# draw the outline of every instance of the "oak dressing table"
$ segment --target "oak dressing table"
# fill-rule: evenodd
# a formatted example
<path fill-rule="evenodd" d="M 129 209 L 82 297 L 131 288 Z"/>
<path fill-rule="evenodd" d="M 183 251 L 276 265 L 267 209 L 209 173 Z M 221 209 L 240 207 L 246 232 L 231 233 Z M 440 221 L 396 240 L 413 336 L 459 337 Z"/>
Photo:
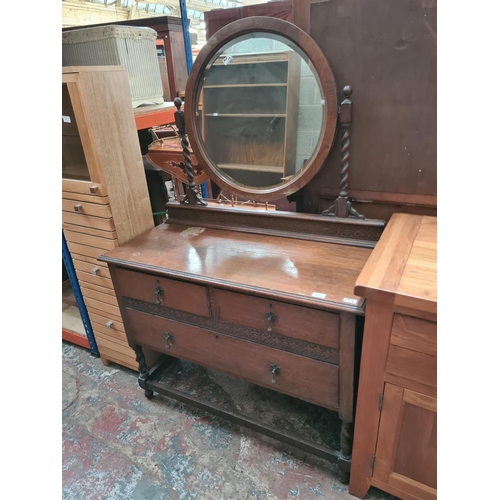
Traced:
<path fill-rule="evenodd" d="M 189 189 L 184 200 L 167 204 L 168 221 L 99 257 L 108 264 L 130 346 L 135 350 L 140 369 L 139 384 L 149 399 L 155 392 L 190 404 L 324 458 L 337 461 L 346 482 L 350 467 L 355 393 L 355 343 L 364 315 L 364 299 L 353 294 L 355 282 L 385 226 L 384 220 L 367 220 L 350 208 L 347 193 L 348 145 L 348 110 L 344 102 L 339 116 L 335 83 L 332 72 L 315 42 L 297 27 L 283 20 L 256 17 L 233 22 L 211 37 L 198 56 L 188 80 L 185 105 L 187 136 L 198 161 L 212 181 L 246 203 L 224 208 L 200 198 L 194 183 L 189 157 L 184 157 Z M 217 407 L 154 381 L 157 366 L 146 366 L 143 347 L 209 368 L 338 412 L 342 422 L 340 450 L 334 450 L 238 414 Z M 295 193 L 317 173 L 333 145 L 338 120 L 343 129 L 342 190 L 335 206 L 323 215 L 291 213 L 262 209 L 262 204 Z M 206 102 L 211 90 L 220 85 L 232 85 L 231 102 Z M 176 119 L 185 153 L 189 148 L 182 115 L 179 109 Z M 277 102 L 268 110 L 269 99 L 258 100 L 270 87 Z M 292 87 L 288 63 L 295 59 Z M 238 113 L 238 103 L 245 107 L 245 113 Z M 269 171 L 279 174 L 269 181 Z M 344 93 L 350 107 L 349 92 Z M 283 51 L 292 52 L 284 59 Z"/>

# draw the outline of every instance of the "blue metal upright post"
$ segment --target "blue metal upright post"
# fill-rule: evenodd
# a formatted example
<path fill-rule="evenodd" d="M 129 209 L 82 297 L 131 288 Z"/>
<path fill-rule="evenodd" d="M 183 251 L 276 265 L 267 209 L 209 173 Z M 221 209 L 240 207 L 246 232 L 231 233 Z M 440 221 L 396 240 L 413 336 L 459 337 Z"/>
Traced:
<path fill-rule="evenodd" d="M 190 40 L 189 29 L 189 22 L 185 0 L 179 0 L 179 7 L 180 9 L 182 26 L 184 43 L 186 59 L 187 73 L 189 74 L 193 65 L 192 52 Z M 201 183 L 200 186 L 202 198 L 207 198 L 207 191 L 205 183 Z"/>
<path fill-rule="evenodd" d="M 179 0 L 179 6 L 181 15 L 181 19 L 183 32 L 184 44 L 186 57 L 187 71 L 189 75 L 193 64 L 192 53 L 190 41 L 189 28 L 189 20 L 187 15 L 187 11 L 186 4 L 185 0 Z"/>
<path fill-rule="evenodd" d="M 93 332 L 87 310 L 81 292 L 76 274 L 66 240 L 63 232 L 62 237 L 62 258 L 78 308 L 90 347 L 91 352 L 97 355 L 99 354 L 98 349 Z"/>

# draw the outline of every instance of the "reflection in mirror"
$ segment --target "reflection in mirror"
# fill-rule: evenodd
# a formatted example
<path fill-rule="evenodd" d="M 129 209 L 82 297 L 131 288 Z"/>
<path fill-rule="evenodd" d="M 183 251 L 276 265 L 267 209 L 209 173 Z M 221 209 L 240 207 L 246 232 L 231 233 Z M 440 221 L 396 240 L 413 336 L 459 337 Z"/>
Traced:
<path fill-rule="evenodd" d="M 234 39 L 220 49 L 207 66 L 197 96 L 200 133 L 208 156 L 218 168 L 220 174 L 227 182 L 255 188 L 266 188 L 275 187 L 291 180 L 307 165 L 319 142 L 325 120 L 324 111 L 324 101 L 318 76 L 308 58 L 294 43 L 279 35 L 254 32 Z"/>

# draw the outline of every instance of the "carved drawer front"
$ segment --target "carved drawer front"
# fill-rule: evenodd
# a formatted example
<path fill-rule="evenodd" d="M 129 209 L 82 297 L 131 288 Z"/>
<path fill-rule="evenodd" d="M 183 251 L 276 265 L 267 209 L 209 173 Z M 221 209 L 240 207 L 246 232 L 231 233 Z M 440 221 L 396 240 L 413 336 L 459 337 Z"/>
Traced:
<path fill-rule="evenodd" d="M 113 281 L 115 287 L 122 296 L 170 308 L 203 316 L 209 316 L 209 306 L 207 288 L 202 285 L 198 285 L 177 280 L 159 277 L 125 269 L 116 269 L 116 275 Z"/>
<path fill-rule="evenodd" d="M 333 410 L 338 410 L 338 366 L 313 360 L 286 352 L 225 336 L 221 334 L 158 317 L 127 309 L 128 326 L 135 341 L 139 344 L 181 359 L 198 364 L 223 373 L 244 379 L 248 381 Z"/>
<path fill-rule="evenodd" d="M 214 294 L 217 313 L 221 320 L 298 339 L 336 349 L 338 349 L 339 319 L 337 314 L 282 302 L 218 289 L 214 289 Z"/>

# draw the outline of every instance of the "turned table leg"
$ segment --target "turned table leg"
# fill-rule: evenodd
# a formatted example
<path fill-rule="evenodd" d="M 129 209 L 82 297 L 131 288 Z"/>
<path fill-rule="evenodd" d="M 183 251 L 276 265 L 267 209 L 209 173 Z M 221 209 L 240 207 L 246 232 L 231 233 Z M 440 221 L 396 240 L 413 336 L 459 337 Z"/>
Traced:
<path fill-rule="evenodd" d="M 346 485 L 349 481 L 350 471 L 350 467 L 352 455 L 353 431 L 353 423 L 351 422 L 341 421 L 340 446 L 340 451 L 341 455 L 340 460 L 340 469 L 341 473 L 340 477 L 340 481 Z"/>
<path fill-rule="evenodd" d="M 141 346 L 136 345 L 135 348 L 136 360 L 139 366 L 139 384 L 142 388 L 143 384 L 140 382 L 145 382 L 148 377 L 147 367 L 145 357 Z M 153 391 L 149 389 L 144 389 L 144 393 L 146 398 L 151 399 L 153 396 Z"/>

